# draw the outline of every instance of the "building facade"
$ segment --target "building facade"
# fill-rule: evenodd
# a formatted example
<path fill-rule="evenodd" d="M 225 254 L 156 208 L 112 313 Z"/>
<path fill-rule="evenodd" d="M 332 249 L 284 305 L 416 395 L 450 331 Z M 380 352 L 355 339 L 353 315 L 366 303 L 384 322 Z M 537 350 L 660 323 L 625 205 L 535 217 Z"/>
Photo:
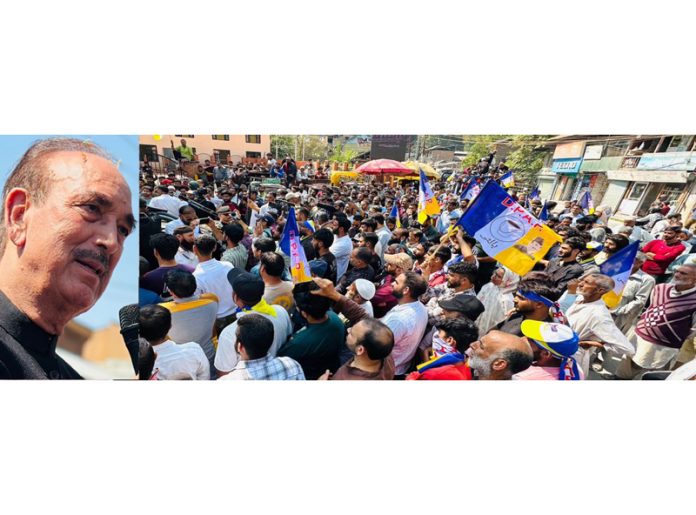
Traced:
<path fill-rule="evenodd" d="M 171 142 L 178 148 L 181 139 L 185 139 L 188 146 L 192 148 L 201 163 L 207 159 L 213 162 L 219 161 L 236 164 L 245 159 L 256 159 L 263 158 L 271 149 L 271 139 L 269 135 L 179 135 L 140 135 L 140 161 L 146 156 L 150 162 L 161 160 L 158 156 L 171 159 L 174 157 L 171 147 Z"/>
<path fill-rule="evenodd" d="M 552 138 L 556 143 L 550 170 L 541 170 L 539 181 L 542 197 L 559 201 L 577 199 L 582 191 L 590 190 L 595 206 L 610 207 L 618 221 L 627 216 L 646 214 L 652 202 L 662 196 L 666 197 L 675 211 L 688 215 L 696 203 L 696 184 L 693 173 L 696 169 L 696 138 L 692 135 L 627 135 L 623 136 L 565 136 Z M 544 192 L 550 190 L 550 195 L 544 197 Z M 553 180 L 553 187 L 547 186 Z"/>

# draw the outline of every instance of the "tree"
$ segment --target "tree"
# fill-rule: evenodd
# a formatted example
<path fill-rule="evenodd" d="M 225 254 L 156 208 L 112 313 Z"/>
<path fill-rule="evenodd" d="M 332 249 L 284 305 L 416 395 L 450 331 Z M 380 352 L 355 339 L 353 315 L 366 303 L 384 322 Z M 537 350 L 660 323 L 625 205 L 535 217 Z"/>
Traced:
<path fill-rule="evenodd" d="M 294 156 L 295 152 L 295 136 L 285 135 L 271 135 L 271 147 L 270 151 L 276 159 L 284 159 L 287 155 Z"/>
<path fill-rule="evenodd" d="M 550 150 L 542 143 L 551 136 L 527 135 L 517 135 L 512 137 L 512 147 L 515 149 L 508 155 L 505 163 L 510 169 L 514 171 L 516 182 L 528 185 L 530 188 L 536 181 L 536 177 L 543 166 L 546 158 Z"/>
<path fill-rule="evenodd" d="M 502 135 L 478 135 L 472 137 L 474 143 L 468 150 L 468 154 L 462 162 L 462 168 L 476 165 L 480 160 L 481 158 L 486 157 L 493 151 L 492 143 L 506 137 Z"/>
<path fill-rule="evenodd" d="M 333 162 L 342 163 L 348 163 L 354 161 L 359 155 L 357 151 L 352 149 L 344 149 L 342 144 L 337 144 L 332 150 L 329 156 L 329 161 Z"/>

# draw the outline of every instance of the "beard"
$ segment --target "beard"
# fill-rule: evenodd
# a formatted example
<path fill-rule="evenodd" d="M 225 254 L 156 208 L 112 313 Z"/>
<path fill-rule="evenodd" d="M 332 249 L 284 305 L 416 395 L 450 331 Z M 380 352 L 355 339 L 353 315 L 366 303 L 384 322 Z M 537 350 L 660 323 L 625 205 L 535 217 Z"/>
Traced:
<path fill-rule="evenodd" d="M 180 243 L 180 247 L 186 251 L 192 251 L 194 246 L 193 242 L 189 242 L 185 240 L 182 240 Z"/>
<path fill-rule="evenodd" d="M 490 375 L 492 362 L 495 358 L 492 356 L 486 359 L 479 357 L 475 355 L 470 355 L 468 361 L 469 367 L 476 373 L 478 377 L 482 378 L 486 378 Z"/>
<path fill-rule="evenodd" d="M 398 300 L 402 299 L 404 295 L 402 290 L 394 290 L 392 291 L 392 295 Z"/>

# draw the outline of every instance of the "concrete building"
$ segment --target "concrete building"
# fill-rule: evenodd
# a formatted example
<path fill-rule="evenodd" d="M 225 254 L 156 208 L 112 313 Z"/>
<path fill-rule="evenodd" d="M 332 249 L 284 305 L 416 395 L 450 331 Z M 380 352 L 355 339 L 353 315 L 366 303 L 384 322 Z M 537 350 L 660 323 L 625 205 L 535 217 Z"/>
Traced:
<path fill-rule="evenodd" d="M 186 140 L 187 146 L 191 147 L 201 163 L 206 160 L 238 163 L 245 159 L 256 159 L 265 157 L 266 153 L 271 152 L 271 142 L 270 135 L 160 135 L 158 140 L 154 135 L 140 135 L 140 162 L 146 154 L 150 163 L 158 160 L 157 156 L 163 156 L 169 158 L 173 158 L 170 141 L 173 141 L 175 147 L 179 147 L 181 138 Z"/>
<path fill-rule="evenodd" d="M 696 185 L 693 172 L 696 168 L 696 141 L 693 135 L 572 135 L 552 137 L 549 141 L 555 145 L 550 171 L 543 170 L 538 179 L 543 198 L 552 179 L 553 185 L 547 198 L 558 200 L 571 200 L 579 197 L 581 191 L 590 190 L 595 206 L 611 207 L 619 220 L 631 215 L 643 215 L 660 195 L 665 195 L 675 210 L 687 215 L 696 203 Z"/>

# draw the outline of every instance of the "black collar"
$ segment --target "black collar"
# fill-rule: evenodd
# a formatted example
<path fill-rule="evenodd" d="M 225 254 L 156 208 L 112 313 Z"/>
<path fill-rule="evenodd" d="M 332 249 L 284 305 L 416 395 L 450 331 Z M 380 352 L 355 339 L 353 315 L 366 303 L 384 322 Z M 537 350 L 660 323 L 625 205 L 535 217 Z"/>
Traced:
<path fill-rule="evenodd" d="M 0 291 L 0 326 L 26 349 L 42 355 L 50 355 L 55 354 L 56 347 L 58 339 L 58 335 L 49 334 L 42 329 L 31 320 L 21 311 Z"/>

